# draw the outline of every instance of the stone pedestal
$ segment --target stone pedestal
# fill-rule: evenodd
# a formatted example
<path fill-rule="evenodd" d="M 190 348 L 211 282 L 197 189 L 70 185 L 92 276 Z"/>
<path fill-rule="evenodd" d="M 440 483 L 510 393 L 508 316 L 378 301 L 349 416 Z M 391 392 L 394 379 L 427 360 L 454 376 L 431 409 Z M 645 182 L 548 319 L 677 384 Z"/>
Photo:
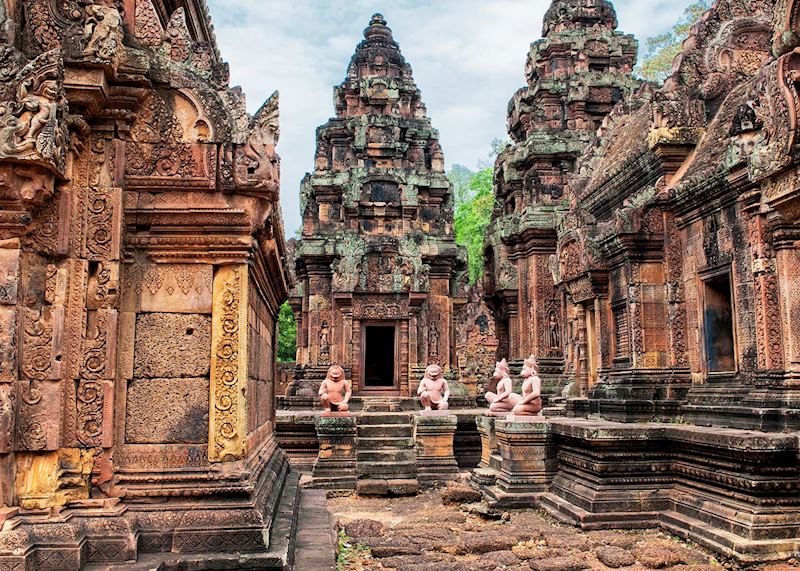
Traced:
<path fill-rule="evenodd" d="M 318 416 L 315 421 L 316 430 L 319 443 L 319 454 L 313 469 L 313 487 L 331 490 L 356 490 L 356 445 L 357 429 L 356 418 L 353 414 L 341 413 L 331 413 Z"/>
<path fill-rule="evenodd" d="M 523 417 L 510 415 L 506 420 L 498 421 L 495 426 L 495 432 L 500 458 L 500 467 L 495 489 L 489 491 L 496 503 L 508 507 L 529 507 L 538 503 L 539 496 L 548 491 L 557 470 L 556 446 L 550 428 L 550 423 L 542 417 Z"/>
<path fill-rule="evenodd" d="M 421 487 L 429 487 L 455 479 L 459 470 L 454 454 L 454 438 L 458 421 L 457 417 L 453 415 L 429 414 L 414 417 L 414 430 L 419 483 Z"/>
<path fill-rule="evenodd" d="M 495 484 L 500 464 L 500 460 L 495 431 L 495 423 L 498 417 L 483 414 L 475 419 L 481 442 L 481 458 L 478 466 L 473 472 L 471 476 L 471 481 L 473 485 L 481 489 Z"/>

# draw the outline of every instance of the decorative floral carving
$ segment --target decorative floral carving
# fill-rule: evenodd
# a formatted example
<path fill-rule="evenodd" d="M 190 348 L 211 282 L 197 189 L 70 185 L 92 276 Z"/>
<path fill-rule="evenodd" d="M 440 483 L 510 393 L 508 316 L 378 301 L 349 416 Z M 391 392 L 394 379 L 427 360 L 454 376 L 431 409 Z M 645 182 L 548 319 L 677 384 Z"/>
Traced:
<path fill-rule="evenodd" d="M 107 311 L 98 311 L 94 313 L 95 319 L 93 324 L 94 330 L 93 335 L 87 337 L 84 341 L 84 345 L 81 372 L 83 378 L 95 380 L 105 378 L 112 376 L 110 371 L 106 370 L 108 363 L 107 354 L 109 349 L 107 344 L 108 340 L 109 318 Z"/>
<path fill-rule="evenodd" d="M 213 319 L 212 346 L 212 411 L 209 457 L 212 462 L 223 462 L 239 459 L 244 452 L 245 410 L 241 396 L 247 375 L 246 366 L 246 347 L 242 346 L 241 338 L 245 333 L 241 327 L 247 323 L 247 269 L 240 267 L 224 267 L 216 271 L 214 291 L 215 303 Z"/>
<path fill-rule="evenodd" d="M 25 308 L 24 313 L 25 324 L 23 331 L 23 343 L 21 371 L 26 379 L 44 380 L 49 379 L 52 365 L 53 351 L 53 324 L 51 319 L 47 318 L 41 308 L 37 310 Z"/>
<path fill-rule="evenodd" d="M 76 423 L 76 429 L 77 439 L 80 444 L 87 447 L 97 447 L 101 445 L 103 429 L 103 417 L 104 393 L 102 383 L 92 380 L 81 380 L 78 385 L 76 404 L 77 408 Z"/>
<path fill-rule="evenodd" d="M 182 267 L 175 272 L 175 280 L 179 288 L 183 293 L 184 295 L 188 295 L 194 284 L 194 275 L 188 268 Z M 197 284 L 201 287 L 202 287 L 202 284 Z"/>
<path fill-rule="evenodd" d="M 152 264 L 144 274 L 142 280 L 142 284 L 149 290 L 152 295 L 156 295 L 163 285 L 165 280 L 165 276 L 157 264 Z"/>
<path fill-rule="evenodd" d="M 502 290 L 511 290 L 518 289 L 519 285 L 518 280 L 518 273 L 516 267 L 509 260 L 503 260 L 500 265 L 498 279 L 498 287 Z"/>
<path fill-rule="evenodd" d="M 20 384 L 20 397 L 22 401 L 18 418 L 18 436 L 19 442 L 23 449 L 33 451 L 42 450 L 47 446 L 48 426 L 47 420 L 38 406 L 42 401 L 43 396 L 39 386 L 39 381 L 31 381 Z"/>
<path fill-rule="evenodd" d="M 184 9 L 179 7 L 172 15 L 167 25 L 164 38 L 168 56 L 174 61 L 178 63 L 188 63 L 192 54 L 192 40 L 187 26 Z"/>
<path fill-rule="evenodd" d="M 135 17 L 135 35 L 143 44 L 151 48 L 159 48 L 162 44 L 164 40 L 164 31 L 157 13 L 152 3 L 152 0 L 136 0 Z"/>

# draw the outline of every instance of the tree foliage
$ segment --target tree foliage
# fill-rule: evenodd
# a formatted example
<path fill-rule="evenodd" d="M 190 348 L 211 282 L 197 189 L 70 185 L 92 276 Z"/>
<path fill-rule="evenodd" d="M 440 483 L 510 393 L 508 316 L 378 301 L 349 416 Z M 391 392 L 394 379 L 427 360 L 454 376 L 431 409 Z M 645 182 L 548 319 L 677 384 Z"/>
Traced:
<path fill-rule="evenodd" d="M 470 177 L 468 198 L 455 206 L 455 228 L 456 242 L 466 247 L 468 255 L 468 263 L 470 282 L 475 283 L 483 273 L 483 248 L 486 229 L 490 222 L 494 205 L 493 182 L 493 168 L 485 168 L 475 173 Z"/>
<path fill-rule="evenodd" d="M 687 7 L 681 17 L 670 30 L 661 34 L 646 39 L 646 49 L 637 73 L 644 79 L 660 83 L 666 80 L 671 74 L 673 61 L 680 52 L 683 41 L 687 38 L 692 28 L 706 10 L 710 8 L 710 0 L 696 0 Z"/>
<path fill-rule="evenodd" d="M 452 168 L 446 175 L 453 186 L 453 193 L 454 203 L 456 207 L 461 204 L 468 201 L 471 197 L 470 182 L 475 172 L 464 166 L 459 164 L 454 164 Z"/>
<path fill-rule="evenodd" d="M 297 323 L 293 311 L 287 301 L 281 306 L 278 319 L 278 361 L 283 362 L 293 362 L 296 358 L 296 343 Z"/>

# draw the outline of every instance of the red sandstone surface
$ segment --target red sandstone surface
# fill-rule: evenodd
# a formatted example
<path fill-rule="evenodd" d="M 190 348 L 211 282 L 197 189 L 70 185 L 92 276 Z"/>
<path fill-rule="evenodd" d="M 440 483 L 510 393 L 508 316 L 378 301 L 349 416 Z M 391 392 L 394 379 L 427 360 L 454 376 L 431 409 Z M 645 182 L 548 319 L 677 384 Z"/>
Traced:
<path fill-rule="evenodd" d="M 348 545 L 369 547 L 371 555 L 364 557 L 365 551 L 357 549 L 353 558 L 340 557 L 340 570 L 448 571 L 497 570 L 573 571 L 618 569 L 639 570 L 711 571 L 724 569 L 723 565 L 702 549 L 686 544 L 655 530 L 585 532 L 562 524 L 538 511 L 521 510 L 499 513 L 499 519 L 489 520 L 469 512 L 465 503 L 478 498 L 466 485 L 456 485 L 443 490 L 431 490 L 417 497 L 399 498 L 379 498 L 348 496 L 329 498 L 328 505 L 348 539 Z"/>

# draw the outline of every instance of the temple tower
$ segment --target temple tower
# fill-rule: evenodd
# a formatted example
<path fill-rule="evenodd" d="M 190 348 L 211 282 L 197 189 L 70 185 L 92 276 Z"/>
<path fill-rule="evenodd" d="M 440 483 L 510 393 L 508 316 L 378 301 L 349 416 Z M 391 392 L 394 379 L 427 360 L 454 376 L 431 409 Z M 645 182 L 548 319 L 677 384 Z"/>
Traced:
<path fill-rule="evenodd" d="M 495 193 L 497 202 L 485 245 L 486 271 L 484 282 L 487 299 L 497 318 L 500 356 L 519 361 L 533 352 L 537 355 L 543 368 L 543 378 L 553 391 L 559 379 L 567 353 L 579 350 L 570 331 L 569 316 L 564 315 L 563 302 L 555 287 L 549 259 L 556 250 L 558 216 L 565 211 L 568 201 L 565 195 L 566 178 L 574 171 L 576 158 L 581 155 L 613 106 L 639 83 L 631 77 L 637 54 L 637 43 L 633 36 L 616 31 L 617 19 L 613 6 L 606 0 L 554 0 L 545 16 L 542 38 L 532 44 L 526 67 L 527 84 L 514 95 L 508 107 L 508 131 L 513 143 L 497 159 L 495 170 Z"/>
<path fill-rule="evenodd" d="M 376 13 L 370 21 L 350 63 L 344 83 L 335 88 L 335 116 L 317 130 L 315 170 L 302 181 L 301 201 L 304 223 L 296 259 L 298 285 L 292 302 L 298 319 L 298 380 L 289 387 L 288 396 L 315 396 L 319 378 L 331 363 L 342 364 L 352 377 L 355 395 L 410 396 L 414 390 L 410 378 L 417 379 L 414 369 L 435 361 L 450 370 L 454 363 L 453 302 L 450 295 L 458 272 L 464 271 L 464 262 L 454 239 L 452 189 L 444 172 L 444 161 L 436 130 L 432 126 L 411 71 L 382 15 Z"/>

